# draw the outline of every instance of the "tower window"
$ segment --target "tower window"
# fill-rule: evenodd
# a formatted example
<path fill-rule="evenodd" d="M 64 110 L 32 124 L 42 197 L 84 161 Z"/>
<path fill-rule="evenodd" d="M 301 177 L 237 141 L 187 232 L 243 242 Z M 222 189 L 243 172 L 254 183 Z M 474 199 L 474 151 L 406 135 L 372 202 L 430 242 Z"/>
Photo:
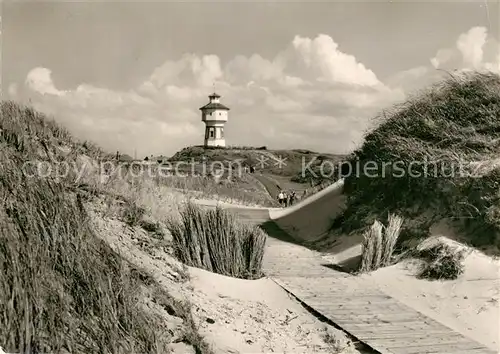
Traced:
<path fill-rule="evenodd" d="M 220 134 L 221 138 L 224 138 L 224 128 L 220 128 Z"/>
<path fill-rule="evenodd" d="M 210 138 L 213 138 L 214 136 L 214 129 L 212 128 L 210 128 L 209 135 L 210 133 Z"/>

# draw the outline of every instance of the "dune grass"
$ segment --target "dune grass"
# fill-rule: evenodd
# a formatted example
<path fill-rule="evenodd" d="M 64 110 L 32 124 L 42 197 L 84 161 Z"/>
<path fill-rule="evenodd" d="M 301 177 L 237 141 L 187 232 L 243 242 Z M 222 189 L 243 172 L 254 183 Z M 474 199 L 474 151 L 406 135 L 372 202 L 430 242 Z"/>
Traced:
<path fill-rule="evenodd" d="M 381 267 L 387 266 L 391 264 L 393 252 L 400 233 L 403 220 L 401 217 L 391 214 L 388 218 L 388 224 L 386 228 L 385 226 L 377 220 L 364 232 L 363 237 L 361 261 L 359 269 L 359 272 L 366 272 L 373 271 Z"/>
<path fill-rule="evenodd" d="M 457 250 L 446 244 L 441 243 L 418 251 L 415 256 L 423 261 L 418 272 L 417 277 L 422 279 L 433 280 L 456 280 L 464 271 L 464 250 Z"/>
<path fill-rule="evenodd" d="M 89 226 L 80 195 L 68 195 L 63 186 L 52 181 L 25 177 L 19 170 L 20 159 L 4 150 L 0 152 L 0 201 L 0 314 L 0 341 L 6 350 L 13 352 L 58 352 L 65 350 L 72 352 L 165 352 L 168 340 L 161 331 L 159 319 L 149 317 L 137 307 L 140 281 L 132 276 L 130 266 L 94 235 Z"/>
<path fill-rule="evenodd" d="M 107 170 L 107 184 L 125 180 L 129 183 L 143 183 L 144 180 L 147 183 L 154 182 L 158 186 L 169 188 L 190 196 L 196 196 L 200 198 L 211 199 L 216 199 L 237 204 L 257 206 L 273 206 L 273 201 L 264 188 L 259 185 L 252 177 L 240 171 L 233 171 L 230 178 L 217 176 L 193 174 L 189 171 L 175 171 L 179 174 L 176 175 L 165 166 L 153 164 L 149 165 L 142 165 L 138 162 L 133 163 L 127 162 L 109 161 L 105 161 L 100 168 L 102 170 Z M 85 175 L 86 178 L 90 177 L 94 179 L 102 173 L 97 165 L 92 167 L 94 171 L 90 173 L 90 176 Z M 93 183 L 97 187 L 101 182 L 96 179 Z M 90 183 L 87 179 L 86 183 Z"/>
<path fill-rule="evenodd" d="M 379 123 L 378 127 L 366 135 L 364 144 L 348 158 L 353 166 L 360 165 L 361 175 L 346 176 L 344 188 L 348 200 L 346 210 L 334 223 L 334 228 L 343 233 L 358 232 L 389 213 L 397 213 L 406 219 L 404 227 L 428 229 L 429 225 L 442 219 L 452 220 L 462 232 L 467 242 L 478 248 L 500 252 L 500 214 L 498 188 L 500 181 L 500 170 L 492 163 L 498 160 L 500 149 L 500 76 L 494 73 L 482 72 L 456 73 L 431 87 L 416 94 L 405 102 L 390 109 L 382 111 L 376 118 Z M 377 170 L 370 169 L 366 174 L 363 166 L 377 165 Z"/>
<path fill-rule="evenodd" d="M 169 229 L 173 237 L 175 254 L 180 261 L 186 264 L 220 274 L 239 278 L 254 279 L 262 276 L 262 263 L 266 239 L 265 233 L 257 226 L 252 227 L 238 222 L 232 214 L 218 207 L 213 210 L 209 209 L 204 209 L 192 203 L 188 202 L 180 212 L 180 219 L 172 218 L 169 222 Z"/>
<path fill-rule="evenodd" d="M 377 248 L 377 246 L 381 242 L 383 229 L 383 225 L 377 220 L 371 225 L 371 227 L 367 229 L 363 235 L 362 252 L 361 262 L 360 267 L 360 272 L 368 272 L 377 268 L 373 266 L 376 262 L 376 256 L 381 248 Z"/>
<path fill-rule="evenodd" d="M 243 175 L 234 177 L 230 180 L 225 179 L 219 180 L 216 178 L 208 176 L 172 176 L 160 178 L 159 182 L 164 185 L 169 187 L 187 191 L 195 191 L 200 192 L 200 197 L 208 199 L 217 199 L 238 204 L 258 206 L 273 206 L 273 201 L 264 188 L 257 188 L 260 186 L 248 176 Z"/>
<path fill-rule="evenodd" d="M 6 352 L 95 353 L 168 353 L 171 337 L 162 318 L 142 307 L 145 288 L 156 287 L 155 296 L 173 303 L 173 314 L 184 319 L 187 337 L 198 353 L 212 353 L 197 332 L 187 306 L 175 301 L 162 287 L 145 281 L 135 266 L 125 261 L 94 233 L 84 203 L 88 195 L 88 188 L 83 190 L 85 183 L 76 178 L 74 171 L 65 176 L 39 176 L 36 162 L 45 161 L 47 166 L 54 167 L 57 162 L 78 165 L 78 156 L 86 155 L 88 161 L 95 161 L 107 156 L 93 144 L 75 142 L 68 132 L 32 109 L 10 102 L 2 102 L 0 122 L 0 345 Z M 132 224 L 137 221 L 133 213 L 127 216 Z"/>

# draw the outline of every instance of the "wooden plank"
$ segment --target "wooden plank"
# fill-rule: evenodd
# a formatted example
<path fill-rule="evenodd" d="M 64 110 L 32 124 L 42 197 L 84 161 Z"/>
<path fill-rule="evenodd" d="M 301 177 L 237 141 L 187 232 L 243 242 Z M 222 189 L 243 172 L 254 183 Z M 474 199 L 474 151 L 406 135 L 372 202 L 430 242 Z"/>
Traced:
<path fill-rule="evenodd" d="M 469 349 L 463 349 L 465 350 L 458 349 L 454 349 L 452 353 L 453 354 L 499 354 L 496 351 L 482 347 L 483 348 Z M 446 352 L 441 351 L 433 353 L 434 354 L 450 354 L 450 352 Z"/>
<path fill-rule="evenodd" d="M 346 304 L 352 303 L 358 301 L 369 300 L 367 301 L 390 302 L 395 303 L 394 299 L 389 298 L 383 294 L 372 291 L 368 291 L 358 292 L 345 291 L 343 294 L 335 291 L 329 291 L 329 288 L 322 291 L 310 288 L 303 287 L 295 285 L 294 282 L 286 281 L 286 279 L 282 279 L 285 284 L 290 291 L 300 291 L 311 296 L 316 294 L 316 297 L 320 297 L 325 299 L 329 299 L 333 302 L 337 303 Z"/>
<path fill-rule="evenodd" d="M 396 322 L 400 323 L 415 322 L 422 322 L 423 318 L 417 314 L 411 312 L 399 313 L 394 313 L 374 312 L 368 311 L 364 314 L 360 313 L 348 312 L 339 313 L 334 311 L 329 311 L 321 310 L 314 306 L 311 306 L 319 312 L 323 313 L 328 316 L 337 320 L 349 323 L 349 322 L 358 323 L 371 323 L 368 321 L 377 321 L 372 323 L 374 326 L 381 322 Z"/>
<path fill-rule="evenodd" d="M 404 307 L 400 306 L 400 304 L 386 304 L 388 305 L 379 304 L 359 303 L 359 304 L 344 306 L 338 306 L 331 305 L 320 299 L 311 298 L 310 301 L 307 297 L 303 299 L 313 307 L 318 309 L 318 310 L 326 312 L 332 315 L 337 315 L 341 316 L 346 315 L 355 315 L 359 314 L 360 316 L 367 315 L 387 314 L 389 316 L 409 314 L 412 314 L 422 320 L 429 318 L 420 313 Z"/>
<path fill-rule="evenodd" d="M 406 335 L 392 338 L 381 339 L 377 338 L 373 338 L 361 337 L 363 339 L 370 340 L 386 346 L 392 348 L 406 347 L 409 345 L 413 345 L 417 342 L 419 346 L 426 346 L 451 344 L 470 345 L 478 346 L 478 343 L 474 343 L 469 339 L 462 336 L 458 334 L 454 334 L 448 335 L 441 337 L 428 336 L 416 337 L 411 337 Z"/>
<path fill-rule="evenodd" d="M 459 343 L 455 344 L 451 343 L 441 344 L 421 345 L 416 343 L 406 343 L 406 345 L 400 347 L 396 347 L 392 346 L 388 349 L 398 354 L 419 354 L 442 353 L 447 353 L 454 354 L 456 350 L 465 351 L 469 351 L 475 349 L 480 349 L 484 348 L 484 353 L 495 354 L 495 352 L 488 349 L 477 343 L 473 342 L 467 343 Z M 369 341 L 375 346 L 379 345 L 384 347 L 386 344 L 373 341 Z"/>
<path fill-rule="evenodd" d="M 415 332 L 438 336 L 439 335 L 448 335 L 454 332 L 444 332 L 443 330 L 431 328 L 416 323 L 404 326 L 397 326 L 393 324 L 387 324 L 387 326 L 374 326 L 370 324 L 348 323 L 349 322 L 337 321 L 330 319 L 342 328 L 349 329 L 350 332 L 357 337 L 370 338 L 376 338 L 379 333 L 390 334 L 394 337 L 399 336 L 403 336 L 409 333 Z"/>
<path fill-rule="evenodd" d="M 366 291 L 366 290 L 362 292 L 350 291 L 339 292 L 335 290 L 325 289 L 323 291 L 319 290 L 311 289 L 299 289 L 305 292 L 311 294 L 316 294 L 320 297 L 327 299 L 331 299 L 332 303 L 336 303 L 347 304 L 359 301 L 368 301 L 384 303 L 390 302 L 395 303 L 394 299 L 391 298 L 379 292 L 371 291 Z M 290 288 L 299 288 L 290 283 Z"/>
<path fill-rule="evenodd" d="M 432 331 L 432 329 L 440 329 L 440 327 L 430 325 L 421 321 L 413 321 L 401 322 L 396 325 L 389 323 L 380 322 L 375 325 L 370 323 L 349 323 L 349 321 L 345 321 L 339 320 L 341 322 L 354 325 L 357 327 L 366 331 L 369 328 L 375 328 L 382 330 L 393 328 L 397 328 L 413 330 L 427 330 Z M 450 331 L 452 330 L 447 329 Z"/>
<path fill-rule="evenodd" d="M 390 323 L 395 326 L 399 326 L 404 323 L 412 322 L 417 323 L 420 319 L 420 318 L 410 313 L 403 315 L 396 315 L 392 316 L 385 314 L 361 315 L 346 315 L 342 316 L 338 315 L 332 316 L 335 320 L 343 323 L 360 324 L 370 324 L 376 326 L 381 323 Z"/>
<path fill-rule="evenodd" d="M 384 339 L 409 335 L 414 332 L 415 335 L 420 334 L 425 334 L 429 336 L 447 336 L 454 332 L 445 332 L 440 330 L 436 330 L 422 327 L 410 328 L 397 328 L 396 326 L 388 327 L 381 329 L 373 329 L 373 327 L 364 327 L 354 324 L 343 324 L 346 326 L 356 329 L 356 335 L 365 338 L 371 338 L 375 339 L 380 337 L 380 339 Z"/>
<path fill-rule="evenodd" d="M 410 331 L 398 329 L 395 329 L 391 331 L 380 331 L 376 328 L 373 330 L 362 332 L 358 330 L 356 334 L 360 337 L 367 339 L 391 339 L 396 337 L 400 337 L 404 335 L 405 338 L 425 338 L 429 336 L 439 336 L 445 338 L 455 335 L 453 332 L 451 335 L 449 330 L 443 331 L 432 331 L 430 332 L 426 330 L 414 331 Z"/>
<path fill-rule="evenodd" d="M 330 310 L 335 312 L 335 313 L 352 312 L 362 313 L 370 309 L 379 310 L 384 310 L 389 313 L 401 313 L 409 310 L 402 307 L 398 304 L 391 301 L 386 300 L 382 301 L 373 301 L 366 299 L 357 299 L 349 300 L 345 302 L 335 302 L 329 301 L 328 297 L 317 296 L 319 297 L 307 296 L 311 298 L 311 303 L 313 303 L 320 308 L 324 310 Z"/>
<path fill-rule="evenodd" d="M 388 301 L 380 302 L 365 300 L 355 300 L 343 302 L 331 302 L 327 297 L 317 296 L 318 297 L 310 296 L 305 296 L 303 300 L 310 302 L 319 308 L 326 311 L 332 311 L 336 313 L 347 313 L 351 312 L 358 313 L 365 313 L 368 311 L 371 313 L 375 313 L 379 311 L 390 313 L 401 313 L 408 312 L 408 310 L 396 303 Z"/>

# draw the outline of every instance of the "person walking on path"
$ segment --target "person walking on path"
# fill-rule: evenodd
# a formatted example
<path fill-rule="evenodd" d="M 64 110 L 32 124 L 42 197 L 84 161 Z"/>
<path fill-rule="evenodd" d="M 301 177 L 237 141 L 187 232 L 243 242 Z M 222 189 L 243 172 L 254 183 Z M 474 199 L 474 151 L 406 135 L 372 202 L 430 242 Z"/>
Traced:
<path fill-rule="evenodd" d="M 281 207 L 282 206 L 283 206 L 284 199 L 284 195 L 283 191 L 280 190 L 279 194 L 278 195 L 278 201 Z"/>
<path fill-rule="evenodd" d="M 289 199 L 289 204 L 290 206 L 294 204 L 296 196 L 296 195 L 295 191 L 292 191 L 289 198 L 290 200 Z"/>
<path fill-rule="evenodd" d="M 288 205 L 288 196 L 287 192 L 284 192 L 283 195 L 284 195 L 283 200 L 284 207 L 287 207 Z"/>

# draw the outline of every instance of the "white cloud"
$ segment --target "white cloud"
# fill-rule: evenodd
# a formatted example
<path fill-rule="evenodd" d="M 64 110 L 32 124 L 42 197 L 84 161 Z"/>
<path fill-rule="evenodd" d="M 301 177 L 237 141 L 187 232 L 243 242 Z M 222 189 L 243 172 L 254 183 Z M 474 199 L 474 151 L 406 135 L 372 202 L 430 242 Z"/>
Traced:
<path fill-rule="evenodd" d="M 499 42 L 488 33 L 486 27 L 473 27 L 466 32 L 459 35 L 454 47 L 440 49 L 431 60 L 431 64 L 436 68 L 448 70 L 457 70 L 464 69 L 500 71 L 500 51 Z"/>
<path fill-rule="evenodd" d="M 338 44 L 334 42 L 330 36 L 322 34 L 313 39 L 296 36 L 293 41 L 293 46 L 306 68 L 318 79 L 333 83 L 373 86 L 379 84 L 377 77 L 372 71 L 366 68 L 363 64 L 358 62 L 354 56 L 341 52 L 338 48 Z"/>
<path fill-rule="evenodd" d="M 185 54 L 179 61 L 167 61 L 159 67 L 155 69 L 150 77 L 141 87 L 141 89 L 150 92 L 154 89 L 160 91 L 172 86 L 183 86 L 207 88 L 212 86 L 214 82 L 220 78 L 223 74 L 220 63 L 220 59 L 215 55 L 206 55 L 199 57 L 193 54 Z"/>
<path fill-rule="evenodd" d="M 219 58 L 215 55 L 207 55 L 200 59 L 196 58 L 191 62 L 193 73 L 198 79 L 198 83 L 205 87 L 213 84 L 215 80 L 219 79 L 222 75 L 222 71 L 220 66 L 220 62 Z"/>
<path fill-rule="evenodd" d="M 454 71 L 487 70 L 500 73 L 500 49 L 499 42 L 483 27 L 472 27 L 471 29 L 459 35 L 454 43 L 450 43 L 451 46 L 440 49 L 430 60 L 430 65 L 426 66 L 424 65 L 400 72 L 388 78 L 385 82 L 388 86 L 395 88 L 398 87 L 408 94 L 425 87 L 437 81 L 448 77 L 443 71 L 453 72 Z"/>
<path fill-rule="evenodd" d="M 52 71 L 46 68 L 38 67 L 31 70 L 28 74 L 25 82 L 28 87 L 37 92 L 43 95 L 47 94 L 50 95 L 61 96 L 65 93 L 56 89 L 52 79 Z"/>
<path fill-rule="evenodd" d="M 204 129 L 198 108 L 206 103 L 214 82 L 223 102 L 231 108 L 226 133 L 227 144 L 262 146 L 281 148 L 306 148 L 325 151 L 346 152 L 360 143 L 363 133 L 371 124 L 370 120 L 379 110 L 405 98 L 407 93 L 428 84 L 442 74 L 434 68 L 465 67 L 499 67 L 500 59 L 495 43 L 482 28 L 474 28 L 458 37 L 454 47 L 441 49 L 428 64 L 397 73 L 383 82 L 357 58 L 341 51 L 339 45 L 328 35 L 319 35 L 315 38 L 295 37 L 290 44 L 273 58 L 265 58 L 257 54 L 246 57 L 239 55 L 224 63 L 215 55 L 202 55 L 186 54 L 177 60 L 168 60 L 153 71 L 135 90 L 115 91 L 83 83 L 73 91 L 65 91 L 56 87 L 52 79 L 50 69 L 36 67 L 27 75 L 26 84 L 35 95 L 31 95 L 36 107 L 51 114 L 81 138 L 93 140 L 108 150 L 118 150 L 132 154 L 135 148 L 140 156 L 152 154 L 170 154 L 187 145 L 202 144 Z"/>
<path fill-rule="evenodd" d="M 483 46 L 485 45 L 487 36 L 487 32 L 486 28 L 482 27 L 473 27 L 468 32 L 460 35 L 457 41 L 457 48 L 462 55 L 463 60 L 465 65 L 474 69 L 479 69 L 482 63 L 483 59 Z"/>
<path fill-rule="evenodd" d="M 183 147 L 182 139 L 194 144 L 197 132 L 193 123 L 197 116 L 190 110 L 181 110 L 174 112 L 167 110 L 161 102 L 155 101 L 134 91 L 119 92 L 86 84 L 79 85 L 74 91 L 60 91 L 53 83 L 50 70 L 43 68 L 37 68 L 29 72 L 26 83 L 35 95 L 29 95 L 35 108 L 53 116 L 57 121 L 65 126 L 74 134 L 81 139 L 93 140 L 104 148 L 111 151 L 118 150 L 131 154 L 136 150 L 141 156 L 150 152 L 154 153 Z M 180 119 L 173 119 L 177 112 Z"/>
<path fill-rule="evenodd" d="M 453 57 L 453 50 L 448 48 L 444 48 L 446 49 L 440 49 L 433 58 L 430 59 L 431 63 L 434 68 L 438 68 L 444 64 L 445 64 L 451 61 Z"/>

